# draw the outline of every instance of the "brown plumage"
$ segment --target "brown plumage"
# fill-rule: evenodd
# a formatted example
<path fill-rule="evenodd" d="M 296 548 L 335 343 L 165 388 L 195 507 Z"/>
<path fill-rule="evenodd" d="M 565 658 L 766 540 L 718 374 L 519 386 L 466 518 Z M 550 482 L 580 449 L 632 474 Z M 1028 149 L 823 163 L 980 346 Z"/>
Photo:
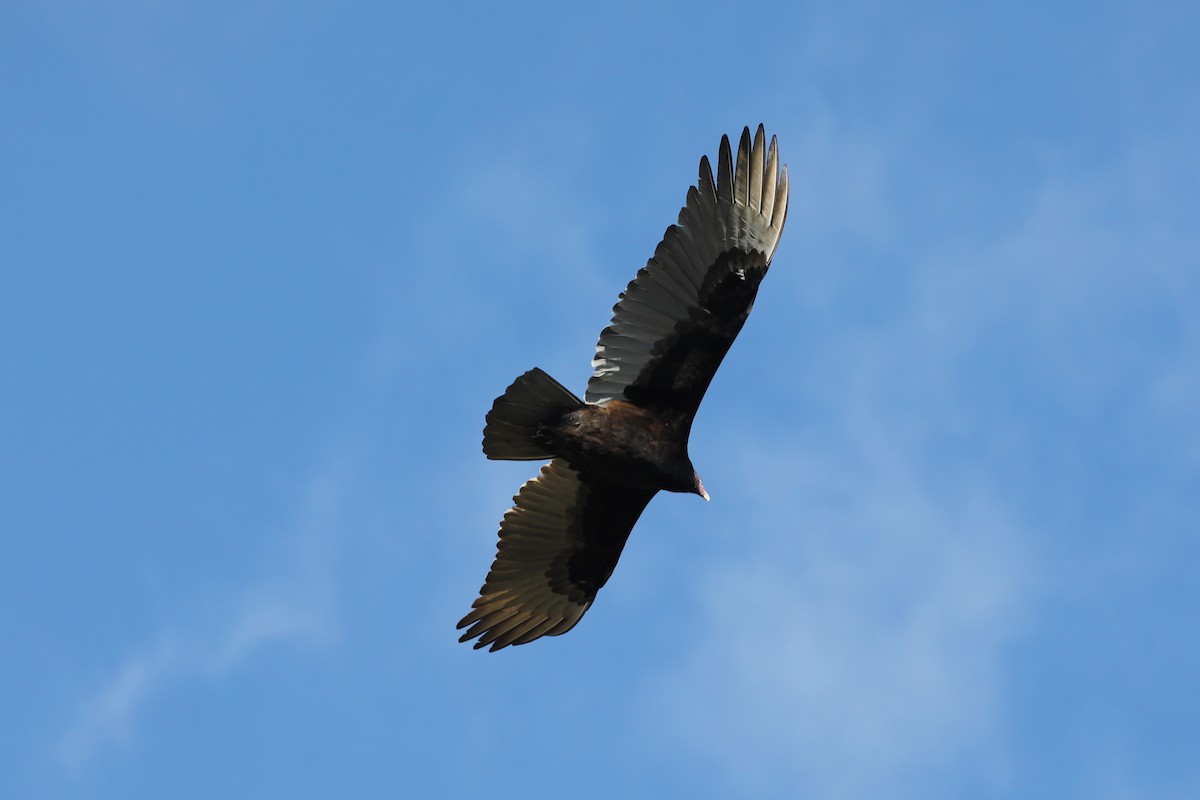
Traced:
<path fill-rule="evenodd" d="M 746 320 L 771 261 L 786 218 L 788 193 L 787 166 L 780 167 L 775 138 L 767 147 L 761 124 L 752 141 L 748 127 L 742 132 L 735 163 L 728 138 L 722 137 L 715 182 L 707 156 L 701 159 L 698 184 L 690 188 L 676 224 L 668 228 L 653 257 L 621 294 L 610 325 L 601 332 L 584 401 L 537 368 L 520 376 L 492 406 L 484 432 L 483 449 L 489 459 L 552 460 L 522 488 L 501 523 L 496 558 L 472 610 L 457 625 L 467 629 L 460 640 L 495 649 L 569 631 L 585 613 L 613 571 L 635 522 L 659 490 L 708 495 L 687 454 L 693 417 L 719 365 Z"/>

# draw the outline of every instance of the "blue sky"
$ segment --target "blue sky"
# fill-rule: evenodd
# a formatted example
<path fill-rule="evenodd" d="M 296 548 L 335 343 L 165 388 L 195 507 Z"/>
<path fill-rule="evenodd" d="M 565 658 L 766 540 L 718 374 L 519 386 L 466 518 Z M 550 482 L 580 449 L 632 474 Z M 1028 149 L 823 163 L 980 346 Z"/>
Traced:
<path fill-rule="evenodd" d="M 515 4 L 15 2 L 0 27 L 0 488 L 3 718 L 0 796 L 26 798 L 572 796 L 1196 798 L 1200 792 L 1200 232 L 1200 12 L 1195 3 L 918 3 L 606 4 L 598 8 Z M 712 386 L 693 431 L 692 456 L 714 500 L 665 495 L 653 502 L 595 607 L 570 635 L 488 655 L 457 643 L 454 625 L 483 583 L 500 515 L 534 466 L 486 462 L 479 449 L 484 412 L 516 374 L 539 365 L 579 392 L 615 296 L 649 255 L 720 136 L 762 121 L 778 137 L 793 188 L 787 229 L 753 315 Z"/>

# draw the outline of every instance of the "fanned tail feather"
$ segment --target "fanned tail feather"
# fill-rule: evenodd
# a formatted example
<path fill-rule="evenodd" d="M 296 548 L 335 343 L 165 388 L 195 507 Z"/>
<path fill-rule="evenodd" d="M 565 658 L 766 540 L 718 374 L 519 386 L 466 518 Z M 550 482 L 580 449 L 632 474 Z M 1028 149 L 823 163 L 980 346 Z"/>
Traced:
<path fill-rule="evenodd" d="M 583 402 L 541 369 L 535 368 L 518 377 L 494 403 L 486 418 L 483 440 L 483 451 L 489 459 L 506 460 L 543 460 L 554 456 L 535 439 L 540 424 L 550 420 L 553 416 L 581 407 Z"/>

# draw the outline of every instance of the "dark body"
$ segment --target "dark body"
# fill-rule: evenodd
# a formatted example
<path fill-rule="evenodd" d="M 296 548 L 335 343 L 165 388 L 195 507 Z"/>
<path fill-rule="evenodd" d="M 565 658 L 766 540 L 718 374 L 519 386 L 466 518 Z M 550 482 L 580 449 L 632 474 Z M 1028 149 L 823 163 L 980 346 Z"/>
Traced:
<path fill-rule="evenodd" d="M 487 418 L 483 446 L 489 459 L 551 460 L 538 477 L 525 484 L 502 521 L 496 558 L 471 612 L 460 621 L 464 641 L 478 637 L 475 647 L 499 648 L 565 632 L 577 623 L 611 574 L 632 529 L 647 504 L 659 490 L 708 495 L 688 456 L 688 442 L 695 413 L 716 371 L 746 321 L 771 260 L 786 218 L 787 171 L 779 168 L 775 141 L 767 150 L 761 125 L 752 143 L 748 129 L 743 132 L 735 165 L 727 138 L 723 137 L 716 181 L 705 157 L 677 224 L 668 228 L 652 259 L 620 296 L 610 325 L 601 332 L 585 399 L 581 400 L 537 368 L 520 376 L 494 404 Z"/>
<path fill-rule="evenodd" d="M 695 487 L 695 473 L 687 454 L 687 433 L 680 422 L 662 419 L 646 409 L 625 401 L 614 400 L 603 406 L 586 405 L 547 423 L 537 437 L 546 444 L 547 450 L 564 459 L 571 467 L 595 480 L 621 487 L 657 491 L 693 492 Z"/>

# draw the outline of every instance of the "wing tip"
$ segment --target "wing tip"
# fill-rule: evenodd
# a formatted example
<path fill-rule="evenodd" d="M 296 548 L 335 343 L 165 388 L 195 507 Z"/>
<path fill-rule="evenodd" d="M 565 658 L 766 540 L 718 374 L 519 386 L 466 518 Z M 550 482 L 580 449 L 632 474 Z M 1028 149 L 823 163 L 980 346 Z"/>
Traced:
<path fill-rule="evenodd" d="M 733 158 L 730 140 L 727 134 L 722 134 L 718 157 L 717 198 L 719 202 L 731 203 L 733 199 Z"/>

